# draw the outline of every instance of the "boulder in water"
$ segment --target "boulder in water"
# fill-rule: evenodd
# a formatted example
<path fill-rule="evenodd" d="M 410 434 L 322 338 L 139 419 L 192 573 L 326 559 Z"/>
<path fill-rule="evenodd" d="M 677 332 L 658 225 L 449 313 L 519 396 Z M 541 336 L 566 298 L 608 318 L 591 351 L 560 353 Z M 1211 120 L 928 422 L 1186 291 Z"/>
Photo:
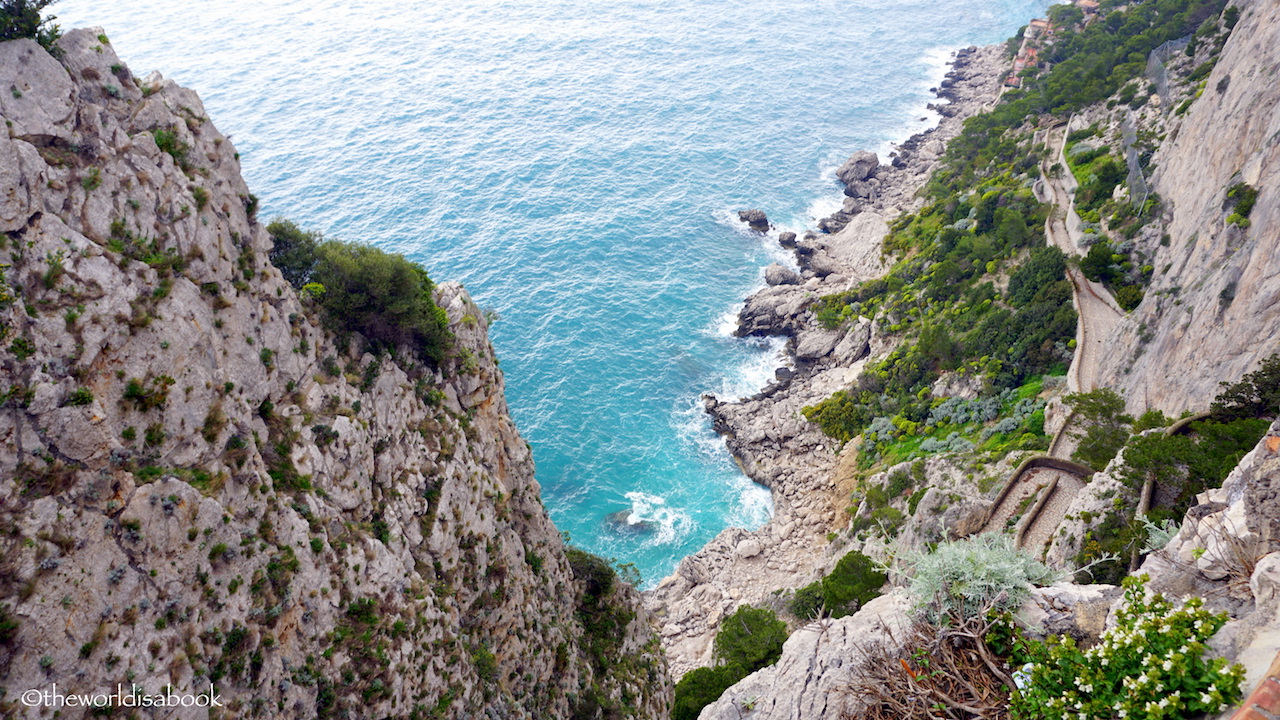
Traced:
<path fill-rule="evenodd" d="M 765 213 L 758 209 L 739 210 L 738 215 L 741 220 L 747 223 L 752 229 L 761 232 L 766 232 L 770 227 L 768 219 Z"/>
<path fill-rule="evenodd" d="M 767 284 L 771 286 L 800 284 L 801 278 L 793 271 L 785 267 L 778 263 L 773 263 L 766 268 L 764 276 Z"/>
<path fill-rule="evenodd" d="M 863 150 L 855 153 L 837 169 L 836 174 L 838 179 L 846 185 L 865 180 L 875 172 L 879 165 L 878 156 L 873 152 Z"/>

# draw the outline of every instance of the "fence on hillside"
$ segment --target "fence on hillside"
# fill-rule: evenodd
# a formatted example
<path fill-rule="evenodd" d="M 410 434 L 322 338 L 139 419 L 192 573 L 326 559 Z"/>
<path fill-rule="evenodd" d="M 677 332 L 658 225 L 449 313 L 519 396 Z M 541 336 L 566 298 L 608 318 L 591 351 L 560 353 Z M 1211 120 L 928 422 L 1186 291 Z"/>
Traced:
<path fill-rule="evenodd" d="M 1161 100 L 1161 107 L 1163 111 L 1167 112 L 1170 106 L 1170 86 L 1167 68 L 1169 61 L 1178 53 L 1184 51 L 1192 39 L 1192 35 L 1188 35 L 1182 38 L 1166 42 L 1149 53 L 1147 69 L 1147 77 L 1156 87 L 1156 91 Z"/>
<path fill-rule="evenodd" d="M 1121 124 L 1122 136 L 1122 146 L 1128 171 L 1127 180 L 1130 190 L 1130 198 L 1132 206 L 1140 212 L 1150 194 L 1149 188 L 1142 171 L 1139 155 L 1135 146 L 1136 142 L 1136 132 L 1131 111 L 1124 119 Z"/>

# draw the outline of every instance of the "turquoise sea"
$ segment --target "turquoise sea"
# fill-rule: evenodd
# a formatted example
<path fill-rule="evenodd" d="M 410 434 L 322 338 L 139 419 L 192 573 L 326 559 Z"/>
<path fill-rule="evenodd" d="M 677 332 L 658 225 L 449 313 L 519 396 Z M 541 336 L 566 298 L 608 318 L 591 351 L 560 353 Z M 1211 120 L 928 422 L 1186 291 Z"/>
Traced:
<path fill-rule="evenodd" d="M 637 565 L 650 585 L 726 526 L 759 527 L 771 513 L 770 494 L 741 475 L 701 411 L 701 392 L 732 398 L 753 393 L 771 379 L 781 345 L 730 337 L 740 299 L 762 284 L 761 271 L 770 261 L 790 262 L 772 239 L 744 231 L 734 211 L 759 206 L 781 229 L 804 230 L 840 204 L 833 168 L 858 148 L 881 150 L 934 122 L 924 109 L 953 49 L 1004 40 L 1047 6 L 1046 0 L 346 0 L 63 0 L 50 7 L 65 28 L 100 24 L 135 75 L 157 70 L 200 93 L 212 120 L 237 144 L 249 185 L 263 201 L 262 217 L 282 215 L 331 236 L 371 243 L 421 261 L 437 280 L 462 280 L 480 305 L 501 315 L 492 330 L 516 423 L 533 448 L 545 502 L 556 524 L 585 549 Z M 603 518 L 622 509 L 656 524 L 651 532 L 619 532 Z"/>

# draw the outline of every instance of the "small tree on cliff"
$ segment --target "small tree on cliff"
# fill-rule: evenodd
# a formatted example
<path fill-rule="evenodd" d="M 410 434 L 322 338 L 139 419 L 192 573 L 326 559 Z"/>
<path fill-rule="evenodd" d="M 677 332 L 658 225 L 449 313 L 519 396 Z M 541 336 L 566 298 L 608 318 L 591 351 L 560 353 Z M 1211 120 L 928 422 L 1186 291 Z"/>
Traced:
<path fill-rule="evenodd" d="M 54 16 L 42 17 L 42 10 L 56 0 L 0 0 L 0 41 L 24 38 L 33 38 L 48 50 L 60 35 L 59 27 L 52 23 Z"/>

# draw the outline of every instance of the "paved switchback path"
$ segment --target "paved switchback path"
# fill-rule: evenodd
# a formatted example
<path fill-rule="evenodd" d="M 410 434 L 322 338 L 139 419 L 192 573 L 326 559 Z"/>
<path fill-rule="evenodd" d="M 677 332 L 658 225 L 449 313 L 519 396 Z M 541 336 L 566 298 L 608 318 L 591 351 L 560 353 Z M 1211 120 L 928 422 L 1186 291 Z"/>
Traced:
<path fill-rule="evenodd" d="M 1037 554 L 1043 554 L 1077 493 L 1085 487 L 1085 480 L 1075 473 L 1051 468 L 1036 468 L 1013 479 L 1017 484 L 993 510 L 983 532 L 1005 532 L 1010 519 L 1021 509 L 1035 516 L 1023 518 L 1026 530 L 1020 534 L 1019 545 Z M 1109 337 L 1125 315 L 1105 286 L 1087 279 L 1077 266 L 1067 265 L 1067 275 L 1073 287 L 1073 303 L 1078 315 L 1076 350 L 1067 376 L 1069 392 L 1087 392 L 1097 389 L 1098 367 Z M 1080 219 L 1074 208 L 1074 195 L 1077 183 L 1066 162 L 1065 145 L 1070 123 L 1048 131 L 1046 142 L 1057 146 L 1056 158 L 1041 162 L 1043 183 L 1037 188 L 1039 199 L 1055 206 L 1045 225 L 1047 242 L 1069 256 L 1082 254 Z M 1068 459 L 1076 444 L 1063 427 L 1048 451 L 1051 456 Z M 1059 176 L 1049 170 L 1054 161 L 1063 168 Z M 1050 493 L 1043 503 L 1026 498 Z"/>
<path fill-rule="evenodd" d="M 1105 286 L 1087 279 L 1077 266 L 1068 265 L 1067 273 L 1073 287 L 1073 301 L 1078 317 L 1076 353 L 1068 373 L 1068 389 L 1073 392 L 1088 392 L 1095 389 L 1100 358 L 1105 351 L 1107 339 L 1125 315 Z M 1065 143 L 1069 124 L 1049 131 L 1049 141 L 1057 143 L 1058 151 L 1054 161 L 1063 168 L 1059 177 L 1049 171 L 1052 163 L 1044 161 L 1041 168 L 1044 185 L 1045 201 L 1056 206 L 1046 223 L 1046 238 L 1048 243 L 1059 248 L 1068 256 L 1082 254 L 1080 219 L 1074 208 L 1074 195 L 1077 183 L 1067 164 L 1065 153 Z"/>

